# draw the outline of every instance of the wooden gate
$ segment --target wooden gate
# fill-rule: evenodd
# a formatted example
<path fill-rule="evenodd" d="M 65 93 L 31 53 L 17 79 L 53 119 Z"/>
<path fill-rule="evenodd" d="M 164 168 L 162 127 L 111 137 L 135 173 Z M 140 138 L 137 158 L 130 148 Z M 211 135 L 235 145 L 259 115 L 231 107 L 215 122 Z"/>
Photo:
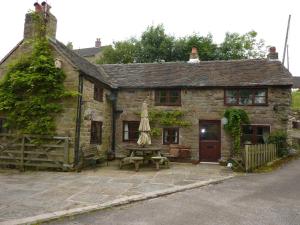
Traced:
<path fill-rule="evenodd" d="M 70 137 L 49 137 L 45 136 L 23 135 L 0 134 L 0 165 L 11 165 L 15 166 L 19 168 L 23 171 L 27 167 L 59 168 L 65 170 L 69 167 L 69 145 Z"/>

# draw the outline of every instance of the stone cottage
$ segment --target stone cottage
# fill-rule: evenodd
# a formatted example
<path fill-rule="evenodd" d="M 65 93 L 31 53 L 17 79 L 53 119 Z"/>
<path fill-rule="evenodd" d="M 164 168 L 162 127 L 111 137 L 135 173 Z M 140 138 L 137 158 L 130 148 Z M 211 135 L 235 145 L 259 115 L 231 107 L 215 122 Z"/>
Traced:
<path fill-rule="evenodd" d="M 191 160 L 195 162 L 203 161 L 216 162 L 222 158 L 226 159 L 230 156 L 231 138 L 224 132 L 222 121 L 224 111 L 231 106 L 247 110 L 252 124 L 243 127 L 242 141 L 249 141 L 253 143 L 263 143 L 267 134 L 278 129 L 287 130 L 291 98 L 292 76 L 286 68 L 274 56 L 274 48 L 267 59 L 261 59 L 218 61 L 197 61 L 197 52 L 193 50 L 191 62 L 182 62 L 115 65 L 95 65 L 68 48 L 56 39 L 56 19 L 49 11 L 47 21 L 47 34 L 54 56 L 66 75 L 65 88 L 77 91 L 82 94 L 72 101 L 63 101 L 64 111 L 56 118 L 57 128 L 57 133 L 71 137 L 69 161 L 70 165 L 75 165 L 79 160 L 81 147 L 96 146 L 99 152 L 110 151 L 116 153 L 123 150 L 127 145 L 136 143 L 138 136 L 139 112 L 143 101 L 147 101 L 149 110 L 164 111 L 172 111 L 176 110 L 184 113 L 183 119 L 189 122 L 190 126 L 158 126 L 159 135 L 152 138 L 153 145 L 168 151 L 170 144 L 178 144 L 188 146 L 191 150 Z M 24 39 L 0 61 L 0 80 L 4 76 L 8 63 L 31 50 L 26 41 L 35 33 L 30 14 L 26 14 Z M 6 132 L 1 126 L 6 117 L 2 115 L 0 122 L 0 132 Z"/>

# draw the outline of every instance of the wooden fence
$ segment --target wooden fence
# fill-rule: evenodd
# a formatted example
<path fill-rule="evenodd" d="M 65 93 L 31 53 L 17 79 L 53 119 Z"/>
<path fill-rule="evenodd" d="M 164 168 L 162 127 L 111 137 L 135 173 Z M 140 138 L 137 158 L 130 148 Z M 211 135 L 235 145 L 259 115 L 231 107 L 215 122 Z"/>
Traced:
<path fill-rule="evenodd" d="M 69 167 L 69 145 L 70 137 L 49 137 L 45 136 L 23 135 L 0 134 L 0 165 L 10 165 L 18 167 L 22 171 L 27 167 L 59 168 L 65 170 Z"/>
<path fill-rule="evenodd" d="M 248 172 L 276 159 L 277 157 L 277 146 L 274 144 L 260 144 L 256 145 L 245 145 L 245 149 L 243 157 L 244 162 L 245 166 L 246 172 Z"/>

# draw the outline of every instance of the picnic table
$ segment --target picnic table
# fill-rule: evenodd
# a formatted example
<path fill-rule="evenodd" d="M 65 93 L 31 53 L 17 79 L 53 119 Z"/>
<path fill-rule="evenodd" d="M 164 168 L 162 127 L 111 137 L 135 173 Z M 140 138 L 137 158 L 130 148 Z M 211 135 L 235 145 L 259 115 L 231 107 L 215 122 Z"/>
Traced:
<path fill-rule="evenodd" d="M 123 165 L 128 164 L 134 164 L 135 166 L 135 170 L 138 171 L 139 169 L 139 165 L 146 162 L 151 163 L 149 162 L 154 162 L 156 166 L 156 169 L 159 170 L 160 166 L 160 164 L 165 164 L 169 167 L 169 162 L 168 158 L 163 156 L 161 152 L 161 148 L 147 147 L 127 147 L 129 148 L 125 148 L 129 151 L 129 156 L 124 158 L 120 161 L 120 167 L 121 169 Z"/>

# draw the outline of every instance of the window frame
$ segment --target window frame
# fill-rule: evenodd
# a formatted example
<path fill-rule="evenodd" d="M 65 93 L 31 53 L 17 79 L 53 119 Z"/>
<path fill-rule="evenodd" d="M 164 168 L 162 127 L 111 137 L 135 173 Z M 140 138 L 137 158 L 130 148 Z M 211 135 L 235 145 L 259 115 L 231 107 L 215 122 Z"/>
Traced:
<path fill-rule="evenodd" d="M 269 124 L 243 124 L 245 125 L 240 125 L 242 126 L 242 130 L 241 143 L 244 144 L 244 142 L 242 142 L 244 133 L 243 132 L 243 126 L 251 126 L 253 130 L 253 134 L 251 134 L 251 144 L 255 145 L 256 144 L 261 144 L 257 142 L 258 140 L 257 128 L 261 127 L 265 128 L 267 127 L 269 131 L 269 135 L 271 132 L 271 125 Z"/>
<path fill-rule="evenodd" d="M 101 145 L 102 143 L 102 136 L 103 130 L 102 132 L 103 122 L 101 121 L 91 121 L 90 140 L 90 144 L 92 144 Z M 96 126 L 99 126 L 99 134 L 97 134 L 97 129 L 98 127 Z M 96 132 L 93 131 L 96 130 Z"/>
<path fill-rule="evenodd" d="M 99 102 L 103 102 L 103 96 L 104 90 L 102 86 L 96 83 L 94 83 L 94 95 L 93 99 Z"/>
<path fill-rule="evenodd" d="M 179 127 L 166 127 L 168 128 L 163 128 L 163 145 L 178 144 L 179 144 Z M 175 131 L 174 134 L 175 134 L 176 131 L 177 133 L 177 141 L 175 142 L 170 142 L 169 139 L 166 143 L 165 140 L 165 133 L 166 129 L 168 132 L 168 134 L 170 130 Z M 174 136 L 176 135 L 172 135 Z"/>
<path fill-rule="evenodd" d="M 264 87 L 239 87 L 235 88 L 225 88 L 224 91 L 224 105 L 233 106 L 268 106 L 268 88 Z M 250 91 L 252 96 L 251 101 L 253 103 L 249 104 L 240 104 L 241 95 L 240 92 L 245 90 Z M 236 99 L 236 103 L 229 103 L 227 100 L 227 91 L 237 91 Z M 261 96 L 255 95 L 255 92 L 259 91 L 257 90 L 265 91 L 265 96 L 262 96 L 266 98 L 265 99 L 265 103 L 255 103 L 256 96 L 257 97 L 261 97 Z"/>
<path fill-rule="evenodd" d="M 138 141 L 138 138 L 140 137 L 134 138 L 130 138 L 132 137 L 132 133 L 131 135 L 132 130 L 129 125 L 132 124 L 133 124 L 137 125 L 137 129 L 136 133 L 140 132 L 138 130 L 138 129 L 140 122 L 141 121 L 123 121 L 123 123 L 122 138 L 123 142 L 134 142 Z M 128 139 L 125 139 L 125 124 L 128 124 Z"/>
<path fill-rule="evenodd" d="M 155 92 L 155 105 L 158 106 L 181 106 L 181 89 L 156 89 Z M 174 91 L 178 93 L 178 98 L 176 102 L 171 102 L 171 98 L 172 98 L 171 92 L 175 92 Z M 165 95 L 166 100 L 165 102 L 161 102 L 160 99 L 162 90 L 166 92 L 166 97 Z"/>

